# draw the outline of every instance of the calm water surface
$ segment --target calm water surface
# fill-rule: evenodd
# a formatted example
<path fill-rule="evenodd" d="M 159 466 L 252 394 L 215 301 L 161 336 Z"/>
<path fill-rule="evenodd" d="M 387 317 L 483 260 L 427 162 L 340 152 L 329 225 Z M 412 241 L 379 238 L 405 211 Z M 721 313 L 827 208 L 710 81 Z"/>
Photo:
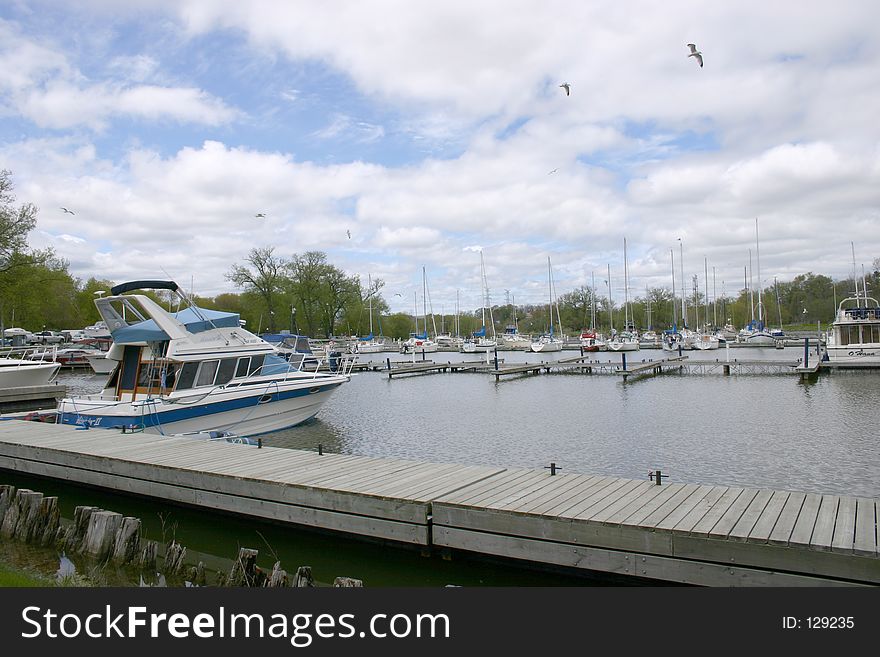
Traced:
<path fill-rule="evenodd" d="M 795 374 L 766 375 L 669 374 L 623 382 L 619 376 L 559 374 L 505 378 L 496 383 L 494 376 L 476 373 L 411 375 L 390 380 L 381 372 L 363 372 L 337 390 L 314 420 L 292 429 L 263 436 L 264 445 L 315 450 L 320 443 L 329 452 L 441 462 L 540 468 L 554 461 L 567 472 L 646 478 L 648 471 L 659 468 L 675 482 L 732 485 L 880 497 L 880 438 L 874 413 L 880 400 L 880 372 L 839 372 L 822 375 L 816 383 L 801 383 Z M 740 348 L 688 353 L 690 360 L 782 360 L 793 362 L 803 355 L 802 348 L 773 349 Z M 498 352 L 505 362 L 537 362 L 569 357 L 578 353 L 538 354 Z M 65 382 L 73 389 L 93 392 L 100 388 L 103 377 L 66 373 Z M 480 359 L 480 355 L 439 352 L 427 356 L 436 362 Z M 659 349 L 628 354 L 629 364 L 664 357 Z M 400 354 L 376 354 L 375 361 L 404 359 Z M 619 360 L 619 354 L 595 354 L 602 361 Z"/>
<path fill-rule="evenodd" d="M 539 468 L 556 461 L 564 473 L 588 473 L 645 479 L 649 470 L 660 468 L 675 482 L 757 486 L 777 489 L 880 497 L 880 444 L 874 412 L 880 399 L 880 373 L 840 372 L 821 376 L 816 383 L 801 383 L 794 374 L 765 375 L 669 374 L 622 383 L 621 377 L 608 375 L 554 374 L 494 380 L 492 375 L 474 373 L 415 375 L 390 380 L 381 371 L 358 374 L 337 390 L 316 418 L 296 428 L 262 437 L 266 445 L 332 452 L 442 462 Z M 319 582 L 330 583 L 338 574 L 362 578 L 368 586 L 517 585 L 550 586 L 591 583 L 622 583 L 618 580 L 585 580 L 569 575 L 526 571 L 509 565 L 458 558 L 447 562 L 436 555 L 426 558 L 411 550 L 398 549 L 210 513 L 2 472 L 0 482 L 58 495 L 66 518 L 72 517 L 74 505 L 91 504 L 143 519 L 145 537 L 163 542 L 173 535 L 189 549 L 191 563 L 202 559 L 211 571 L 227 571 L 239 547 L 260 549 L 260 565 L 269 569 L 277 557 L 288 570 L 311 564 Z M 689 354 L 691 360 L 798 360 L 803 349 L 736 349 Z M 5 560 L 36 561 L 52 571 L 57 568 L 59 556 L 50 551 L 5 546 Z M 106 377 L 67 372 L 59 377 L 73 394 L 99 391 Z M 540 362 L 576 354 L 498 353 L 507 362 Z M 436 362 L 478 359 L 474 354 L 440 353 L 428 355 Z M 651 350 L 628 355 L 629 364 L 662 357 L 664 353 Z M 373 355 L 376 361 L 403 359 L 399 354 Z M 124 583 L 125 573 L 109 573 L 110 582 Z M 600 353 L 597 359 L 619 361 L 619 355 Z M 84 572 L 93 567 L 79 559 L 76 566 Z"/>

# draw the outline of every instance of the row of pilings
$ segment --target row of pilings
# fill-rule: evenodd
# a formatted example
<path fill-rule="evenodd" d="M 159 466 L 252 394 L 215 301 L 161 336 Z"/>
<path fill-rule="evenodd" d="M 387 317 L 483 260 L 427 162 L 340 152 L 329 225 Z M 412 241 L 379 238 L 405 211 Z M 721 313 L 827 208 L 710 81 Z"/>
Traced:
<path fill-rule="evenodd" d="M 91 506 L 76 506 L 72 523 L 62 523 L 57 498 L 27 489 L 16 489 L 12 485 L 0 484 L 0 538 L 18 541 L 47 548 L 54 548 L 66 554 L 87 556 L 101 563 L 135 568 L 143 572 L 160 573 L 168 580 L 181 580 L 192 586 L 206 586 L 208 578 L 203 561 L 187 566 L 185 547 L 173 539 L 166 544 L 162 563 L 159 569 L 159 544 L 155 541 L 142 538 L 142 520 Z M 217 586 L 248 587 L 316 587 L 310 566 L 300 566 L 293 575 L 282 569 L 280 561 L 275 562 L 270 572 L 257 566 L 258 550 L 241 547 L 228 574 L 219 570 L 215 577 Z M 363 587 L 363 581 L 348 577 L 336 577 L 334 587 Z"/>

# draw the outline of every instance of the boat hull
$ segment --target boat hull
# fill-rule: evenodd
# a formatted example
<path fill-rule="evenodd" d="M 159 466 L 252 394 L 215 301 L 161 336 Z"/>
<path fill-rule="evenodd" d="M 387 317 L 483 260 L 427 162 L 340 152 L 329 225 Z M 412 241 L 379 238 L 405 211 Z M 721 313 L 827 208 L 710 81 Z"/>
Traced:
<path fill-rule="evenodd" d="M 337 387 L 349 379 L 346 375 L 318 380 L 306 379 L 295 382 L 268 382 L 257 389 L 215 388 L 197 397 L 157 398 L 133 402 L 118 402 L 96 399 L 64 399 L 59 404 L 59 423 L 100 428 L 136 427 L 148 433 L 167 434 L 200 431 L 229 431 L 242 436 L 250 436 L 293 427 L 314 417 Z"/>
<path fill-rule="evenodd" d="M 108 358 L 104 355 L 88 355 L 86 358 L 93 371 L 97 374 L 108 374 L 112 372 L 113 368 L 117 365 L 117 361 Z"/>
<path fill-rule="evenodd" d="M 543 342 L 541 343 L 533 343 L 529 346 L 532 352 L 540 353 L 551 352 L 557 352 L 562 351 L 562 342 Z"/>
<path fill-rule="evenodd" d="M 13 388 L 45 385 L 51 382 L 57 375 L 61 365 L 53 362 L 37 362 L 21 361 L 14 359 L 3 359 L 0 363 L 0 388 Z"/>
<path fill-rule="evenodd" d="M 827 345 L 826 350 L 829 362 L 839 364 L 866 365 L 880 365 L 880 345 L 872 345 L 855 345 L 839 346 Z"/>

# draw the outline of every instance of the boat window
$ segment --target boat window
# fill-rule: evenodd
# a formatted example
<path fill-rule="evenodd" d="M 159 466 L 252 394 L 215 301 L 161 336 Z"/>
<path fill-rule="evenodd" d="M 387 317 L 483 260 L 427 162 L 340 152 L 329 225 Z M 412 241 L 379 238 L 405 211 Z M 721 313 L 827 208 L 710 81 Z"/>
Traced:
<path fill-rule="evenodd" d="M 250 361 L 250 357 L 239 357 L 235 374 L 235 378 L 246 377 L 248 373 Z"/>
<path fill-rule="evenodd" d="M 226 359 L 221 359 L 216 379 L 216 385 L 224 385 L 233 379 L 235 372 L 237 363 L 237 359 L 233 358 Z"/>
<path fill-rule="evenodd" d="M 199 364 L 194 362 L 189 362 L 184 364 L 178 377 L 177 390 L 182 390 L 192 388 L 194 383 Z"/>
<path fill-rule="evenodd" d="M 195 387 L 199 387 L 213 385 L 214 380 L 219 364 L 219 360 L 202 361 L 196 381 Z"/>
<path fill-rule="evenodd" d="M 262 367 L 265 355 L 259 355 L 251 358 L 251 361 L 249 369 L 249 374 L 252 374 L 258 370 Z"/>

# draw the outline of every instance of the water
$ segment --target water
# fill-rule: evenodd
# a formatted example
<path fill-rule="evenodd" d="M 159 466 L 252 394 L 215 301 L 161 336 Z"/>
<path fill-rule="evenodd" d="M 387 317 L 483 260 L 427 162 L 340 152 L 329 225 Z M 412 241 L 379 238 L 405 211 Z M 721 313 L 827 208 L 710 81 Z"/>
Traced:
<path fill-rule="evenodd" d="M 359 373 L 336 391 L 314 420 L 292 429 L 263 436 L 264 445 L 315 450 L 320 443 L 327 452 L 454 463 L 540 468 L 556 462 L 563 471 L 647 479 L 648 470 L 661 469 L 671 482 L 764 487 L 774 489 L 879 497 L 880 449 L 873 412 L 880 397 L 880 374 L 873 372 L 824 372 L 815 383 L 801 383 L 793 373 L 774 375 L 664 375 L 623 382 L 620 376 L 571 374 L 529 375 L 495 381 L 494 376 L 474 373 L 413 375 L 390 380 L 382 371 Z M 191 560 L 203 559 L 210 569 L 227 571 L 240 546 L 260 549 L 260 566 L 269 569 L 277 556 L 290 572 L 300 565 L 311 565 L 319 582 L 330 583 L 339 575 L 362 578 L 368 586 L 582 585 L 585 581 L 569 575 L 526 571 L 510 565 L 460 558 L 421 557 L 420 553 L 237 518 L 218 518 L 199 511 L 72 486 L 68 484 L 0 473 L 0 481 L 59 495 L 64 517 L 71 517 L 76 504 L 92 504 L 143 519 L 147 538 L 163 541 L 173 535 L 190 550 Z M 687 354 L 691 360 L 796 360 L 804 354 L 801 348 L 774 349 L 740 348 Z M 106 377 L 66 372 L 60 376 L 71 392 L 92 393 L 99 390 Z M 507 363 L 548 361 L 576 354 L 498 353 Z M 475 360 L 485 356 L 441 352 L 427 356 L 436 362 Z M 664 352 L 655 350 L 626 354 L 629 364 L 664 357 Z M 400 354 L 376 354 L 375 361 L 404 359 Z M 596 359 L 619 361 L 618 354 L 598 353 Z"/>
<path fill-rule="evenodd" d="M 562 374 L 501 378 L 477 373 L 410 375 L 389 380 L 381 371 L 359 373 L 335 392 L 315 419 L 297 427 L 262 437 L 265 445 L 314 450 L 320 443 L 326 452 L 454 463 L 540 468 L 555 462 L 568 472 L 646 479 L 648 471 L 660 468 L 673 482 L 762 487 L 776 489 L 875 497 L 880 496 L 880 447 L 872 411 L 880 398 L 880 372 L 837 372 L 821 375 L 815 383 L 802 383 L 794 373 L 772 375 L 668 374 L 623 382 L 621 376 Z M 690 360 L 780 360 L 794 362 L 804 354 L 801 347 L 783 349 L 749 348 L 686 353 Z M 557 353 L 498 352 L 506 363 L 535 363 L 578 355 L 568 351 Z M 65 372 L 63 379 L 72 392 L 96 392 L 105 377 Z M 435 362 L 482 360 L 483 355 L 440 352 L 426 356 Z M 627 354 L 628 364 L 665 357 L 661 350 L 646 350 Z M 401 354 L 371 354 L 375 362 L 405 359 Z M 619 361 L 621 355 L 603 352 L 593 355 L 601 361 Z"/>

